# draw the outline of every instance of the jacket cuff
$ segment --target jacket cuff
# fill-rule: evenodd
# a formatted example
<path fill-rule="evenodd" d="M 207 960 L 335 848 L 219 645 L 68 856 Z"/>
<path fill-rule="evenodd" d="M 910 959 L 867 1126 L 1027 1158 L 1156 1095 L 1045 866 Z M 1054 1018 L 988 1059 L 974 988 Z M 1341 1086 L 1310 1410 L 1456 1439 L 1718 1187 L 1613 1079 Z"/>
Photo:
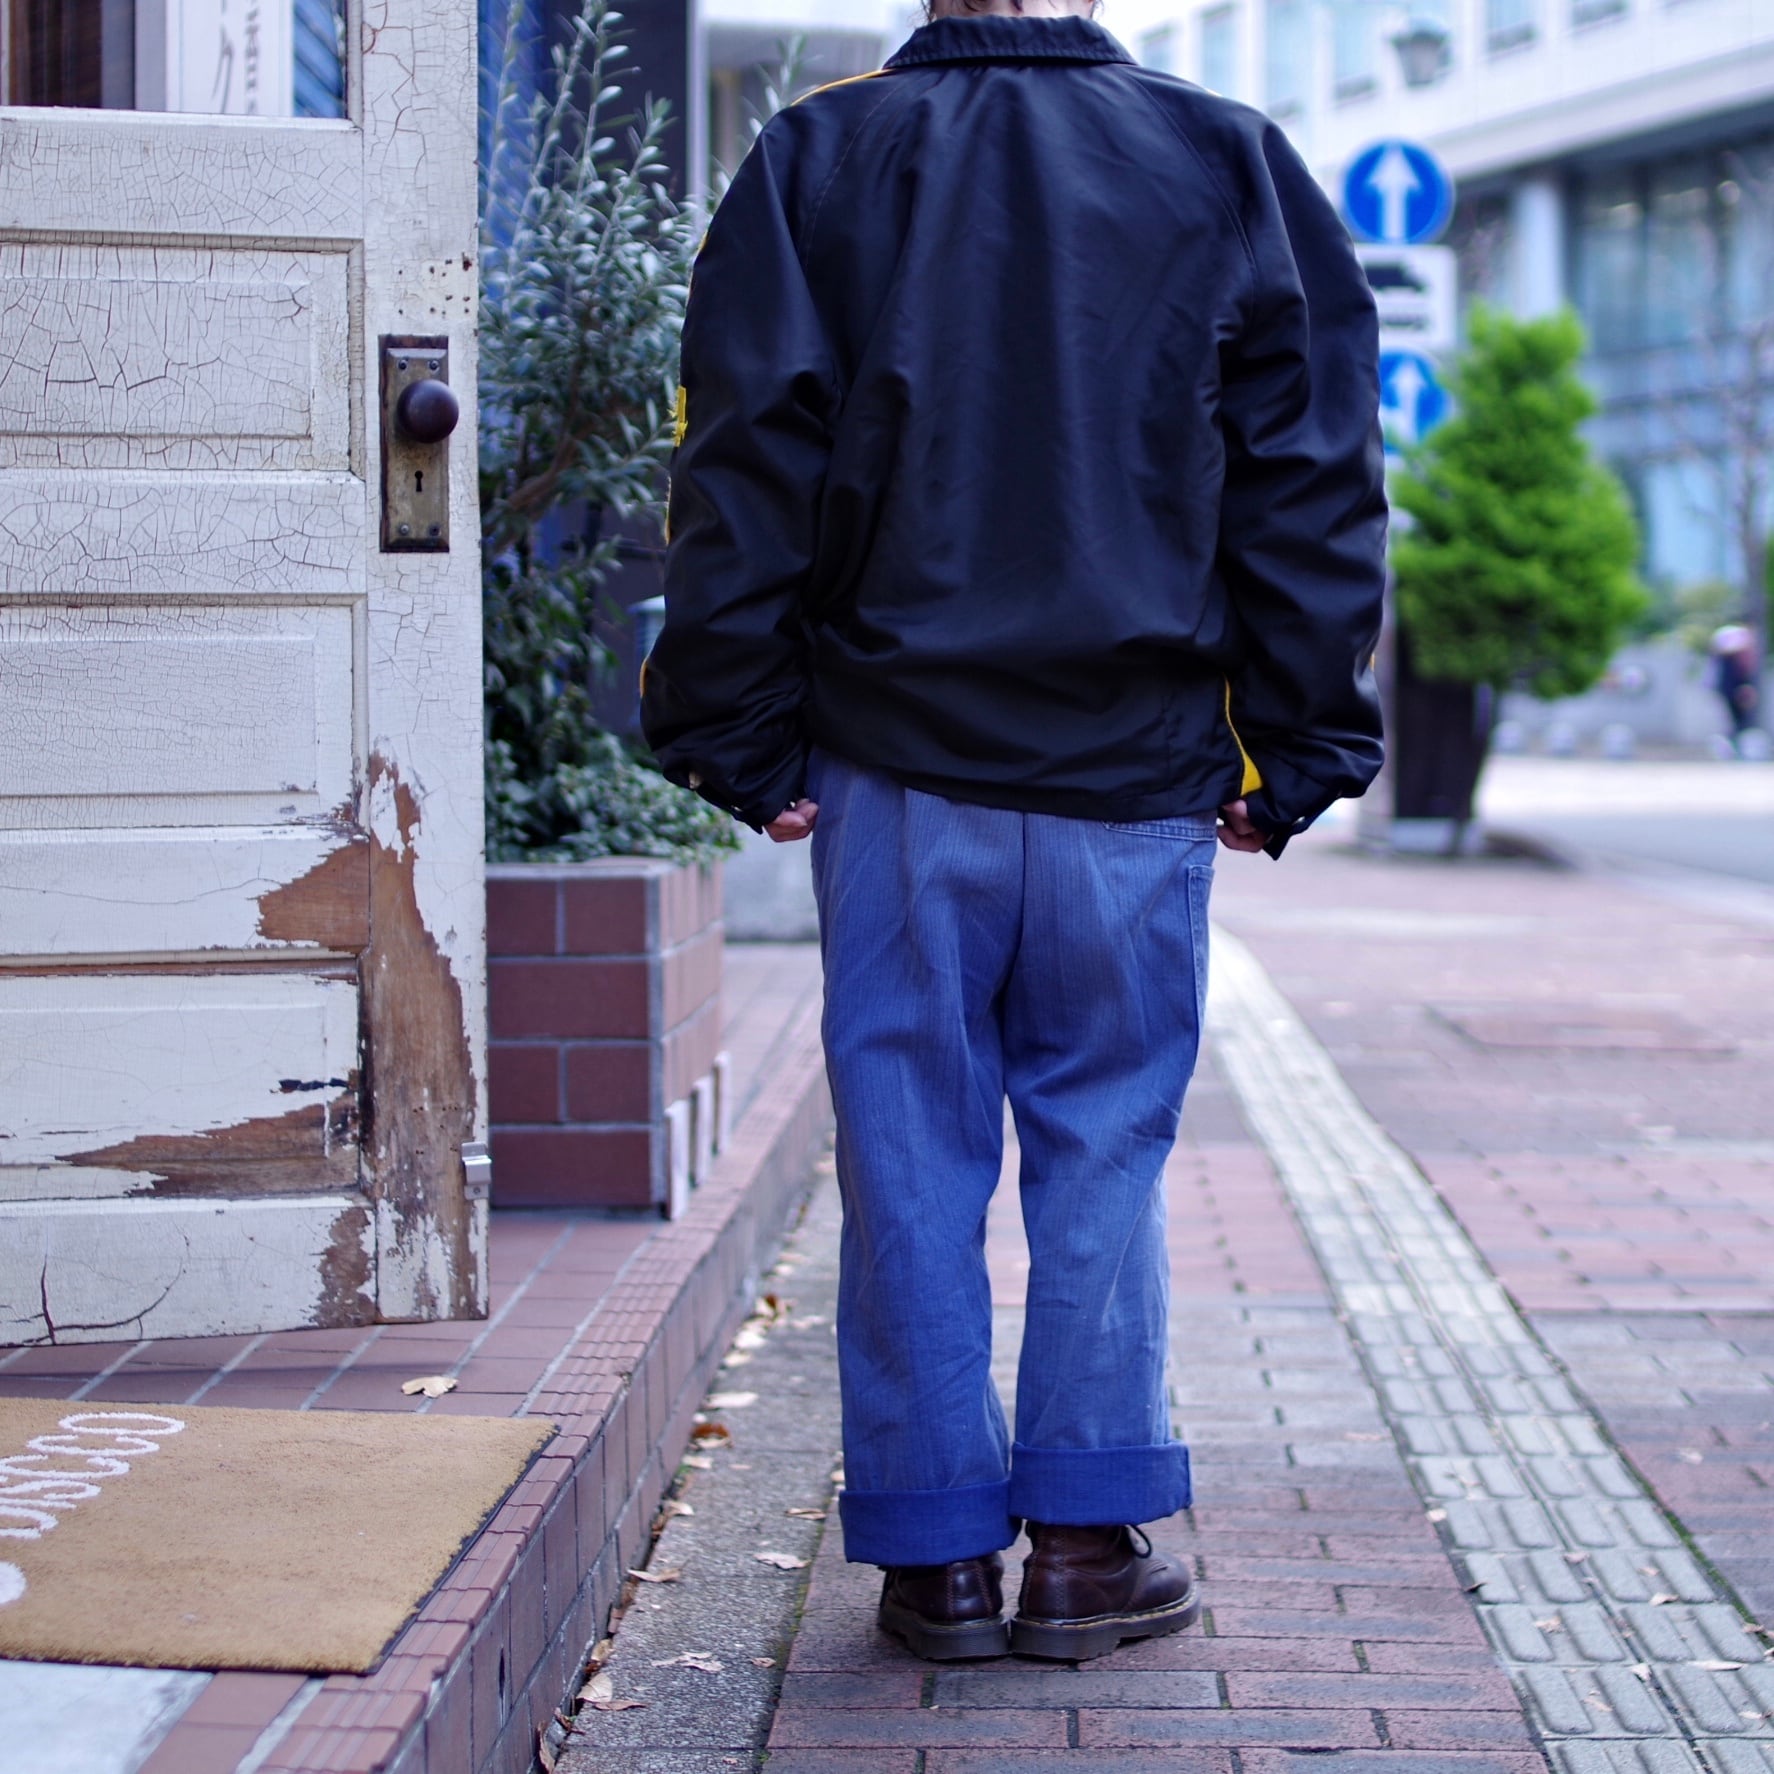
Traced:
<path fill-rule="evenodd" d="M 1278 859 L 1292 837 L 1307 829 L 1340 797 L 1298 774 L 1279 767 L 1272 778 L 1268 761 L 1257 760 L 1265 775 L 1265 785 L 1245 797 L 1249 820 L 1268 837 L 1263 850 Z"/>
<path fill-rule="evenodd" d="M 728 782 L 686 768 L 681 780 L 706 800 L 759 833 L 804 792 L 807 752 L 803 746 L 760 781 L 748 785 L 747 791 L 740 791 Z"/>

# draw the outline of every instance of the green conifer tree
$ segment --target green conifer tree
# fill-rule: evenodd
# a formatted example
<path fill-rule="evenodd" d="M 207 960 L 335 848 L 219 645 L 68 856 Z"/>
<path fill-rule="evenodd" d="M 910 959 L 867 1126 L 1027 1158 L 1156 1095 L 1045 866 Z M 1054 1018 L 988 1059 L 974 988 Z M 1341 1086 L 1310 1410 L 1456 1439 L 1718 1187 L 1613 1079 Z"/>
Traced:
<path fill-rule="evenodd" d="M 1449 378 L 1457 412 L 1416 450 L 1391 486 L 1392 502 L 1414 521 L 1393 538 L 1399 616 L 1418 672 L 1425 678 L 1503 688 L 1521 687 L 1547 699 L 1580 693 L 1595 682 L 1649 600 L 1634 571 L 1640 548 L 1637 525 L 1621 485 L 1592 455 L 1579 429 L 1597 404 L 1575 371 L 1585 343 L 1581 324 L 1571 313 L 1524 322 L 1481 308 L 1471 318 L 1470 341 Z"/>

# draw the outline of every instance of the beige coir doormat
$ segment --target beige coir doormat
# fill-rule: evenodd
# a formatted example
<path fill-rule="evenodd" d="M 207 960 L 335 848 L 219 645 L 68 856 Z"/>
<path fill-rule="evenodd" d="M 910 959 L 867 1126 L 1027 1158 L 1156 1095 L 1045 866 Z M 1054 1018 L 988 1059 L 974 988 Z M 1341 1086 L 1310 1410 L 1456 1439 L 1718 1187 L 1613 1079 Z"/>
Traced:
<path fill-rule="evenodd" d="M 88 1407 L 57 1401 L 0 1398 L 0 1657 L 177 1668 L 355 1672 L 368 1671 L 555 1430 L 540 1420 L 136 1405 Z"/>

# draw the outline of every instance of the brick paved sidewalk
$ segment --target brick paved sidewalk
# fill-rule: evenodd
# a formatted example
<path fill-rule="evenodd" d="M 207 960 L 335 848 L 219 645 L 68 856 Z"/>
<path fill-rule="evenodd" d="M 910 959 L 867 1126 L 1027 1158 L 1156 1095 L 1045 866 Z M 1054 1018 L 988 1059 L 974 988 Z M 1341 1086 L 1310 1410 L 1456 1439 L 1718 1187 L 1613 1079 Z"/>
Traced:
<path fill-rule="evenodd" d="M 1249 943 L 1373 1116 L 1416 1160 L 1639 1473 L 1764 1623 L 1774 1622 L 1774 1083 L 1774 930 L 1608 878 L 1521 862 L 1406 862 L 1359 857 L 1314 832 L 1278 868 L 1222 869 L 1215 916 Z"/>
<path fill-rule="evenodd" d="M 844 1563 L 835 1526 L 824 1536 L 770 1741 L 770 1774 L 993 1774 L 1073 1767 L 1096 1774 L 1273 1774 L 1331 1765 L 1343 1774 L 1524 1774 L 1545 1769 L 1510 1684 L 1494 1663 L 1455 1568 L 1445 1555 L 1266 1158 L 1245 1133 L 1211 1057 L 1203 1065 L 1169 1173 L 1175 1279 L 1174 1391 L 1197 1465 L 1197 1508 L 1156 1530 L 1158 1542 L 1195 1560 L 1208 1607 L 1197 1630 L 1124 1648 L 1080 1668 L 1015 1659 L 945 1668 L 921 1663 L 872 1627 L 878 1573 Z M 998 1300 L 1001 1379 L 1013 1368 L 1024 1252 L 1010 1187 L 996 1200 L 988 1245 Z"/>

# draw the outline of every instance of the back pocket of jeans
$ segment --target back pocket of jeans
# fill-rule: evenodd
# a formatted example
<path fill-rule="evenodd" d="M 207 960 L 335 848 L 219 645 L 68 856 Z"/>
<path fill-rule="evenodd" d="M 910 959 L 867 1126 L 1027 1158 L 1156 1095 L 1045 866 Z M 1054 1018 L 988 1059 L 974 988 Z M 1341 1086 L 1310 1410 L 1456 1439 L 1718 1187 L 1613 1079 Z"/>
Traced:
<path fill-rule="evenodd" d="M 1216 835 L 1216 821 L 1210 817 L 1196 816 L 1174 816 L 1144 820 L 1104 822 L 1104 829 L 1113 832 L 1190 842 L 1212 841 Z"/>

